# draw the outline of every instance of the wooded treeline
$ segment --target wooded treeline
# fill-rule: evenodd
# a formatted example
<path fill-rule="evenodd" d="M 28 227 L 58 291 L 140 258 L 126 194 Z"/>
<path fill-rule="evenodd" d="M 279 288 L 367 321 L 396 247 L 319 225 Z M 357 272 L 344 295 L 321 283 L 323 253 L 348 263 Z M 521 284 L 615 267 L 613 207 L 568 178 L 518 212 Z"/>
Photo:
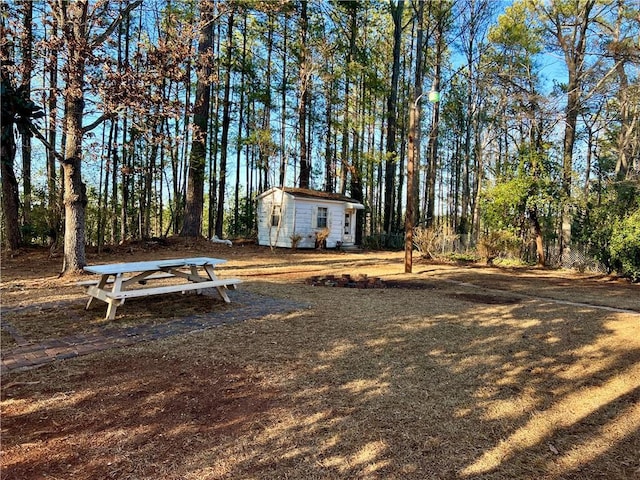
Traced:
<path fill-rule="evenodd" d="M 619 252 L 640 256 L 640 217 L 640 87 L 640 8 L 635 0 L 517 0 L 503 3 L 492 0 L 283 1 L 51 0 L 44 2 L 16 0 L 2 3 L 2 164 L 3 234 L 5 249 L 32 242 L 58 242 L 63 235 L 66 267 L 71 270 L 84 266 L 84 244 L 102 245 L 167 235 L 236 237 L 255 235 L 255 195 L 272 186 L 297 186 L 347 194 L 365 205 L 356 241 L 383 244 L 410 225 L 457 236 L 469 243 L 519 241 L 523 252 L 531 246 L 542 264 L 549 245 L 558 245 L 561 254 L 577 243 L 612 269 L 626 270 Z"/>

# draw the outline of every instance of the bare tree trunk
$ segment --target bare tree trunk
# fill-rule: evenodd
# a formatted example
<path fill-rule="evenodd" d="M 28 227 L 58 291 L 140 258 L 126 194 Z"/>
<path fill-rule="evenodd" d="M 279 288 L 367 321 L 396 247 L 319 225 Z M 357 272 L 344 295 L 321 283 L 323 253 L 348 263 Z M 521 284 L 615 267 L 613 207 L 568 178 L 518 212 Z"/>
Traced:
<path fill-rule="evenodd" d="M 57 141 L 57 99 L 58 91 L 57 87 L 58 75 L 57 57 L 58 53 L 57 47 L 50 47 L 47 62 L 49 87 L 47 104 L 48 108 L 48 116 L 47 141 L 51 147 L 47 151 L 47 185 L 48 189 L 47 206 L 47 220 L 49 231 L 49 244 L 51 246 L 57 243 L 58 236 L 61 225 L 58 182 L 57 175 L 57 163 L 55 154 L 55 150 Z M 57 37 L 57 21 L 54 15 L 51 21 L 51 38 Z"/>
<path fill-rule="evenodd" d="M 153 190 L 154 180 L 154 172 L 156 172 L 156 167 L 158 155 L 160 149 L 157 141 L 148 146 L 150 150 L 147 161 L 146 167 L 143 174 L 144 182 L 144 193 L 143 195 L 145 208 L 143 214 L 143 238 L 151 238 L 152 234 L 152 211 L 154 200 L 154 194 Z M 157 118 L 152 120 L 152 126 L 151 130 L 155 138 L 160 135 L 160 122 Z"/>
<path fill-rule="evenodd" d="M 424 21 L 424 1 L 418 1 L 416 16 L 417 25 L 414 88 L 409 121 L 409 138 L 407 168 L 407 191 L 405 219 L 405 273 L 412 273 L 413 249 L 413 232 L 415 224 L 415 208 L 417 201 L 416 168 L 419 164 L 420 134 L 420 103 L 422 95 L 423 71 L 423 43 Z"/>
<path fill-rule="evenodd" d="M 242 134 L 245 112 L 245 75 L 247 48 L 247 14 L 245 9 L 243 16 L 243 37 L 242 54 L 240 78 L 240 95 L 238 113 L 238 140 L 236 143 L 236 164 L 234 198 L 233 227 L 233 234 L 237 237 L 239 230 L 239 225 L 240 217 L 239 213 L 240 207 L 239 199 L 240 195 L 240 176 L 241 166 Z"/>
<path fill-rule="evenodd" d="M 19 248 L 22 240 L 19 222 L 19 187 L 14 168 L 16 148 L 13 117 L 8 121 L 4 117 L 1 127 L 0 160 L 0 173 L 2 177 L 2 212 L 5 229 L 5 246 L 10 251 L 14 251 Z M 11 83 L 9 74 L 5 70 L 4 66 L 1 66 L 2 87 L 3 117 L 5 113 L 6 104 L 9 103 L 8 95 L 18 95 Z M 6 50 L 6 43 L 2 41 L 3 58 L 9 58 Z M 0 23 L 0 32 L 4 36 L 5 32 L 4 23 Z"/>
<path fill-rule="evenodd" d="M 122 145 L 121 158 L 122 165 L 121 174 L 121 193 L 122 197 L 121 201 L 120 222 L 120 237 L 121 241 L 126 241 L 129 235 L 129 217 L 130 181 L 133 177 L 133 168 L 131 167 L 133 142 L 128 143 L 127 139 L 129 120 L 127 107 L 123 114 L 123 120 L 122 137 L 121 141 Z M 118 68 L 122 69 L 124 65 L 128 65 L 129 57 L 129 31 L 127 22 L 126 33 L 122 25 L 119 26 L 118 39 Z M 123 32 L 125 33 L 124 60 L 122 57 L 123 48 L 122 47 L 122 40 Z"/>
<path fill-rule="evenodd" d="M 13 164 L 15 157 L 15 141 L 12 134 L 9 139 L 2 141 L 2 152 L 0 162 L 2 180 L 2 205 L 5 228 L 5 245 L 8 250 L 15 251 L 20 247 L 21 239 L 19 224 L 19 217 L 18 213 L 19 209 L 18 184 L 14 171 Z"/>
<path fill-rule="evenodd" d="M 260 174 L 256 168 L 256 157 L 258 152 L 255 145 L 252 146 L 247 142 L 245 146 L 245 181 L 246 189 L 245 204 L 243 220 L 243 234 L 252 234 L 257 231 L 257 219 L 255 218 L 253 197 L 255 186 L 254 174 Z M 245 138 L 249 138 L 251 134 L 252 126 L 257 123 L 256 100 L 254 97 L 249 104 L 247 117 L 251 120 L 245 122 Z"/>
<path fill-rule="evenodd" d="M 476 124 L 476 131 L 475 148 L 476 152 L 475 156 L 476 160 L 476 173 L 474 185 L 471 228 L 471 232 L 470 241 L 475 245 L 479 237 L 480 219 L 480 204 L 481 200 L 482 184 L 484 176 L 484 160 L 485 156 L 479 133 L 480 125 Z"/>
<path fill-rule="evenodd" d="M 384 217 L 383 213 L 384 205 L 384 186 L 382 180 L 384 177 L 383 170 L 384 162 L 380 161 L 377 166 L 376 194 L 376 202 L 377 207 L 376 212 L 376 217 L 377 221 L 373 224 L 373 228 L 370 234 L 379 233 L 383 226 Z M 381 124 L 378 150 L 381 152 L 385 151 L 386 134 L 383 121 L 381 119 Z M 383 109 L 381 118 L 386 118 L 386 111 Z M 393 204 L 392 200 L 393 196 L 391 198 L 391 205 Z"/>
<path fill-rule="evenodd" d="M 119 120 L 117 116 L 113 123 L 113 132 L 111 148 L 111 182 L 112 186 L 111 195 L 111 207 L 110 214 L 111 218 L 110 233 L 110 241 L 112 244 L 116 243 L 119 237 L 118 234 L 118 217 L 117 213 L 118 197 L 117 181 L 119 166 L 119 158 L 116 139 L 118 135 L 119 125 Z"/>
<path fill-rule="evenodd" d="M 121 172 L 121 186 L 120 235 L 120 241 L 126 241 L 129 235 L 129 211 L 130 189 L 129 185 L 133 170 L 130 164 L 131 160 L 131 155 L 129 151 L 129 146 L 126 138 L 128 127 L 128 119 L 125 111 L 124 115 L 122 133 L 122 140 L 121 161 L 122 165 Z"/>
<path fill-rule="evenodd" d="M 169 123 L 168 121 L 165 126 L 166 130 L 166 137 L 170 139 L 169 152 L 171 168 L 171 191 L 173 194 L 173 202 L 171 202 L 171 194 L 169 198 L 171 211 L 170 224 L 166 232 L 172 231 L 175 232 L 177 228 L 176 226 L 180 221 L 182 208 L 180 204 L 182 195 L 180 189 L 180 170 L 179 147 L 175 139 L 180 135 L 179 122 L 175 122 L 172 136 Z M 178 102 L 178 96 L 176 93 L 175 101 Z"/>
<path fill-rule="evenodd" d="M 351 197 L 361 203 L 364 203 L 364 192 L 363 179 L 365 174 L 362 161 L 365 141 L 365 125 L 366 95 L 365 80 L 362 76 L 360 83 L 360 97 L 359 101 L 361 108 L 356 113 L 360 118 L 360 125 L 358 130 L 354 126 L 354 137 L 353 148 L 351 158 L 352 158 L 350 184 L 350 189 Z M 359 246 L 362 242 L 364 223 L 364 210 L 356 210 L 356 217 L 355 242 Z"/>
<path fill-rule="evenodd" d="M 300 182 L 299 184 L 301 188 L 309 188 L 310 184 L 311 170 L 311 165 L 307 145 L 307 136 L 306 127 L 307 113 L 310 96 L 309 87 L 310 78 L 309 55 L 307 44 L 308 24 L 307 1 L 300 1 L 300 22 L 299 31 L 300 47 L 299 70 L 299 83 L 298 115 L 299 123 L 298 127 L 299 131 L 300 167 Z"/>
<path fill-rule="evenodd" d="M 347 2 L 343 4 L 349 11 L 349 48 L 346 61 L 345 77 L 344 98 L 345 105 L 343 117 L 341 165 L 339 179 L 339 193 L 346 194 L 347 176 L 347 172 L 351 172 L 352 176 L 356 174 L 353 170 L 353 166 L 349 160 L 349 143 L 351 124 L 350 119 L 351 101 L 350 103 L 351 81 L 351 74 L 350 67 L 355 58 L 356 52 L 357 26 L 357 10 L 360 6 L 355 2 Z"/>
<path fill-rule="evenodd" d="M 528 217 L 530 222 L 532 232 L 535 239 L 536 246 L 537 260 L 537 265 L 543 267 L 545 266 L 546 261 L 545 256 L 542 229 L 538 218 L 537 209 L 529 209 Z"/>
<path fill-rule="evenodd" d="M 113 142 L 114 138 L 115 122 L 111 122 L 107 141 L 106 164 L 104 171 L 104 195 L 100 190 L 99 193 L 100 200 L 99 201 L 98 233 L 97 246 L 100 251 L 105 242 L 105 227 L 107 222 L 106 213 L 108 210 L 108 196 L 110 180 L 109 174 L 113 167 L 111 162 L 113 151 Z"/>
<path fill-rule="evenodd" d="M 396 212 L 393 218 L 393 226 L 392 230 L 400 232 L 402 228 L 403 216 L 403 193 L 405 178 L 404 174 L 407 148 L 407 129 L 409 112 L 410 108 L 402 110 L 402 115 L 398 115 L 399 122 L 399 136 L 401 143 L 399 150 L 399 160 L 398 169 L 401 173 L 398 177 L 398 184 L 395 193 L 394 203 L 396 207 Z M 415 45 L 414 24 L 411 34 L 411 45 L 409 49 L 409 57 L 404 57 L 402 70 L 406 74 L 413 63 L 413 57 L 415 49 Z M 410 84 L 408 80 L 408 75 L 406 75 L 407 79 L 403 84 L 402 93 L 402 100 L 398 103 L 401 105 L 410 105 Z"/>
<path fill-rule="evenodd" d="M 207 138 L 210 103 L 210 84 L 211 68 L 210 53 L 213 40 L 213 3 L 209 0 L 203 0 L 200 4 L 201 8 L 200 17 L 201 25 L 198 46 L 197 82 L 194 109 L 192 144 L 189 159 L 185 212 L 181 235 L 188 237 L 201 237 L 202 229 L 204 198 L 204 188 Z"/>
<path fill-rule="evenodd" d="M 400 58 L 402 38 L 402 19 L 404 7 L 404 0 L 399 0 L 395 6 L 393 1 L 390 1 L 390 6 L 391 14 L 394 26 L 393 41 L 393 59 L 390 90 L 387 100 L 387 132 L 386 143 L 385 180 L 384 210 L 383 229 L 385 233 L 390 234 L 391 232 L 394 208 L 393 200 L 396 181 L 396 166 L 398 159 L 398 154 L 396 145 L 397 127 L 397 115 L 398 84 L 400 73 Z"/>
<path fill-rule="evenodd" d="M 210 122 L 210 126 L 208 160 L 209 169 L 208 188 L 209 192 L 208 199 L 208 221 L 207 238 L 211 238 L 214 233 L 215 224 L 217 185 L 217 163 L 219 122 L 217 118 L 219 110 L 219 98 L 216 85 L 211 84 L 210 88 L 213 92 L 215 96 L 214 102 L 210 106 L 211 109 L 210 116 L 214 120 Z"/>
<path fill-rule="evenodd" d="M 227 32 L 227 52 L 224 90 L 223 109 L 223 115 L 219 177 L 218 200 L 215 232 L 218 237 L 223 237 L 224 215 L 224 210 L 226 183 L 226 174 L 228 150 L 228 142 L 230 122 L 230 90 L 233 44 L 234 11 L 232 9 L 229 13 Z"/>
<path fill-rule="evenodd" d="M 102 130 L 102 137 L 100 159 L 100 165 L 98 187 L 97 192 L 98 196 L 97 211 L 96 244 L 100 252 L 103 244 L 104 218 L 106 203 L 103 205 L 102 201 L 103 183 L 105 186 L 105 191 L 108 184 L 108 175 L 105 174 L 109 156 L 110 140 L 106 138 L 106 129 Z"/>
<path fill-rule="evenodd" d="M 325 169 L 324 192 L 335 192 L 335 150 L 333 147 L 333 96 L 334 90 L 333 63 L 329 63 L 331 60 L 327 58 L 326 65 L 329 77 L 325 83 L 324 93 L 326 109 L 325 112 L 326 123 L 325 156 Z"/>
<path fill-rule="evenodd" d="M 271 141 L 271 119 L 272 97 L 271 89 L 272 71 L 273 38 L 274 28 L 274 14 L 270 11 L 268 15 L 267 52 L 267 61 L 265 75 L 265 82 L 264 86 L 265 90 L 264 106 L 261 127 L 264 137 L 260 143 L 259 158 L 259 168 L 263 175 L 259 178 L 258 185 L 258 189 L 261 193 L 269 188 L 269 171 L 270 167 L 269 162 L 272 150 Z"/>
<path fill-rule="evenodd" d="M 211 85 L 211 89 L 215 92 L 215 99 L 212 107 L 213 111 L 212 131 L 210 136 L 209 169 L 210 173 L 209 182 L 209 204 L 208 233 L 207 238 L 211 238 L 215 232 L 215 219 L 217 212 L 218 162 L 218 136 L 220 128 L 219 114 L 220 110 L 219 82 L 216 82 Z M 215 37 L 216 78 L 220 79 L 221 69 L 220 55 L 221 37 L 221 22 L 217 22 L 217 31 Z"/>
<path fill-rule="evenodd" d="M 31 94 L 31 78 L 33 67 L 32 55 L 33 35 L 32 21 L 33 17 L 33 4 L 31 0 L 22 0 L 21 2 L 23 9 L 23 33 L 21 39 L 22 62 L 21 73 L 21 86 L 23 97 L 30 100 Z M 26 132 L 21 135 L 22 172 L 23 176 L 23 222 L 25 226 L 31 223 L 32 196 L 31 171 L 31 152 L 32 154 L 31 142 L 32 134 Z"/>
<path fill-rule="evenodd" d="M 416 157 L 415 152 L 417 147 L 415 133 L 417 129 L 418 117 L 418 100 L 413 99 L 415 103 L 411 106 L 409 124 L 409 144 L 407 164 L 407 188 L 405 214 L 405 262 L 404 260 L 405 273 L 411 273 L 413 261 L 413 233 L 415 221 L 415 213 L 414 209 L 415 203 L 414 174 Z"/>
<path fill-rule="evenodd" d="M 79 271 L 86 265 L 85 248 L 85 209 L 87 202 L 86 187 L 82 179 L 82 143 L 83 132 L 82 125 L 84 106 L 83 84 L 86 58 L 84 53 L 87 37 L 87 15 L 88 1 L 80 0 L 72 3 L 62 2 L 60 16 L 65 20 L 61 25 L 67 48 L 66 87 L 64 119 L 64 130 L 66 134 L 65 151 L 63 164 L 64 184 L 63 202 L 65 209 L 64 261 L 63 272 L 72 272 Z"/>
<path fill-rule="evenodd" d="M 571 218 L 570 203 L 573 169 L 572 165 L 573 153 L 576 135 L 576 130 L 579 105 L 578 81 L 576 81 L 575 72 L 569 74 L 568 93 L 567 99 L 565 127 L 563 145 L 563 166 L 562 187 L 565 198 L 563 202 L 561 227 L 560 246 L 560 257 L 569 250 L 571 239 Z"/>
<path fill-rule="evenodd" d="M 444 36 L 444 28 L 442 14 L 440 14 L 436 29 L 435 40 L 436 47 L 435 70 L 432 89 L 436 97 L 432 99 L 433 103 L 431 128 L 429 136 L 426 182 L 426 190 L 425 194 L 427 201 L 425 216 L 425 225 L 428 227 L 432 226 L 435 220 L 435 192 L 438 151 L 439 143 L 440 103 L 439 98 L 440 92 L 441 70 Z"/>
<path fill-rule="evenodd" d="M 64 121 L 66 133 L 66 155 L 63 163 L 64 181 L 64 192 L 63 203 L 65 207 L 65 236 L 64 257 L 65 263 L 64 272 L 80 271 L 86 265 L 85 252 L 85 208 L 87 204 L 86 189 L 81 173 L 82 159 L 81 143 L 82 139 L 82 123 L 84 102 L 81 93 L 68 93 L 65 103 L 65 114 Z M 77 92 L 82 92 L 82 79 L 84 72 L 84 67 L 74 71 L 70 71 L 67 83 L 68 91 Z M 73 57 L 77 55 L 71 54 L 74 63 L 78 64 L 82 61 Z"/>
<path fill-rule="evenodd" d="M 283 13 L 284 20 L 283 43 L 282 66 L 281 115 L 280 146 L 281 157 L 280 160 L 279 181 L 278 185 L 282 187 L 285 183 L 286 169 L 286 143 L 285 139 L 286 133 L 286 120 L 287 86 L 287 58 L 288 54 L 287 45 L 288 30 L 287 13 Z"/>
<path fill-rule="evenodd" d="M 620 180 L 624 180 L 631 173 L 633 165 L 630 164 L 634 156 L 632 137 L 637 128 L 638 118 L 638 102 L 632 100 L 632 94 L 629 88 L 629 80 L 625 69 L 625 65 L 628 61 L 629 55 L 625 52 L 615 49 L 614 58 L 616 65 L 616 71 L 619 82 L 619 87 L 617 95 L 620 108 L 620 128 L 617 137 L 617 142 L 618 158 L 616 164 L 615 171 L 616 177 Z M 624 1 L 618 0 L 617 11 L 618 9 L 617 19 L 614 31 L 614 41 L 617 43 L 621 41 L 621 23 L 624 16 Z"/>
<path fill-rule="evenodd" d="M 560 253 L 561 257 L 568 248 L 571 240 L 571 213 L 569 203 L 571 192 L 573 169 L 573 153 L 576 135 L 577 120 L 581 106 L 584 71 L 586 67 L 584 63 L 586 50 L 588 29 L 592 21 L 591 12 L 595 5 L 595 0 L 587 0 L 580 5 L 580 11 L 574 12 L 574 18 L 569 28 L 569 34 L 565 35 L 563 19 L 564 12 L 556 10 L 551 13 L 551 21 L 554 34 L 560 48 L 564 53 L 568 71 L 567 95 L 564 138 L 563 143 L 563 191 L 565 198 L 563 202 L 560 244 Z"/>
<path fill-rule="evenodd" d="M 85 131 L 82 125 L 84 109 L 84 95 L 83 91 L 85 68 L 89 52 L 104 42 L 108 36 L 131 10 L 141 4 L 143 0 L 138 0 L 129 4 L 101 35 L 89 39 L 88 27 L 93 23 L 88 18 L 88 0 L 69 1 L 62 0 L 58 3 L 51 4 L 62 31 L 67 62 L 65 70 L 66 78 L 64 124 L 65 139 L 64 158 L 62 162 L 64 180 L 65 232 L 63 273 L 79 271 L 86 265 L 85 246 L 85 208 L 87 203 L 86 188 L 82 180 L 82 141 Z"/>
<path fill-rule="evenodd" d="M 184 139 L 177 146 L 179 170 L 179 196 L 176 196 L 176 200 L 181 200 L 176 203 L 176 211 L 177 215 L 175 225 L 175 233 L 178 235 L 182 228 L 184 220 L 187 190 L 189 163 L 189 158 L 187 154 L 187 145 L 189 145 L 191 132 L 191 117 L 190 113 L 191 97 L 191 77 L 192 63 L 193 59 L 191 57 L 186 60 L 185 69 L 184 82 L 185 98 L 183 119 L 183 128 L 182 132 Z"/>

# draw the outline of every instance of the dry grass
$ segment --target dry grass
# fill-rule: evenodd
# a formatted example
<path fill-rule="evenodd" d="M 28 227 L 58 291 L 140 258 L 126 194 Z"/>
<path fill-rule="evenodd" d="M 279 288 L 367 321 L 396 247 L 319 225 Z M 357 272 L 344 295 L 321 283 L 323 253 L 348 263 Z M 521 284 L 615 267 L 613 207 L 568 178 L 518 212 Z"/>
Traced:
<path fill-rule="evenodd" d="M 5 376 L 2 400 L 2 478 L 232 479 L 529 479 L 640 478 L 640 314 L 595 308 L 599 305 L 640 311 L 639 286 L 605 278 L 538 270 L 505 271 L 418 263 L 412 275 L 402 274 L 402 253 L 272 252 L 247 246 L 214 251 L 206 244 L 201 253 L 229 258 L 228 272 L 245 280 L 241 287 L 265 295 L 306 301 L 309 308 L 143 345 L 105 352 Z M 366 290 L 304 286 L 305 277 L 329 273 L 370 274 L 389 280 L 419 282 L 424 288 Z M 21 301 L 37 310 L 38 298 L 48 298 L 47 286 L 36 295 L 35 278 L 11 269 L 3 264 L 3 291 L 22 281 L 27 292 L 21 297 L 9 295 L 9 306 Z M 84 299 L 71 285 L 59 294 L 83 305 Z M 127 303 L 117 311 L 124 318 L 141 314 Z M 188 256 L 165 250 L 140 253 L 139 260 L 147 255 Z"/>

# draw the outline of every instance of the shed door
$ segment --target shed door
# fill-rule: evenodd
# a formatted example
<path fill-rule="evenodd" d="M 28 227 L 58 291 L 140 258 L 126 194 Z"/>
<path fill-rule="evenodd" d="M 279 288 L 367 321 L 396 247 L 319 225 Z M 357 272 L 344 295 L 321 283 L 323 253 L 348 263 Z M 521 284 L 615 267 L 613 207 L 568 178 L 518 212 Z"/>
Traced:
<path fill-rule="evenodd" d="M 343 243 L 354 243 L 354 235 L 353 237 L 355 218 L 355 210 L 346 210 L 344 215 L 343 238 Z"/>

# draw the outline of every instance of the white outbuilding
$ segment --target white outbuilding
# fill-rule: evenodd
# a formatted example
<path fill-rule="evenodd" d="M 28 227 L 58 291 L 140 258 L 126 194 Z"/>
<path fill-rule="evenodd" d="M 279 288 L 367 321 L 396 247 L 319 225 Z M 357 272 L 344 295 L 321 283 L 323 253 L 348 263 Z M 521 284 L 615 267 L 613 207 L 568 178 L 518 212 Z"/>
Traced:
<path fill-rule="evenodd" d="M 293 248 L 316 248 L 323 239 L 327 248 L 355 246 L 356 224 L 356 211 L 364 209 L 364 205 L 348 197 L 338 194 L 298 188 L 282 188 L 274 187 L 257 196 L 258 245 Z"/>

